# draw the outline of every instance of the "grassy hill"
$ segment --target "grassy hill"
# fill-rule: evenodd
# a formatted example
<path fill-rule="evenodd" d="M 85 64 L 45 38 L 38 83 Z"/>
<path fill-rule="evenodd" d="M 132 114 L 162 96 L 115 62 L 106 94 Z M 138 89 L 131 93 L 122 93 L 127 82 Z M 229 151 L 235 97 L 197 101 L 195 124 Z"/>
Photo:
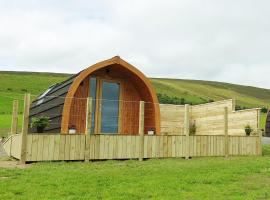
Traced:
<path fill-rule="evenodd" d="M 171 79 L 163 79 L 155 78 L 151 79 L 156 89 L 157 93 L 167 94 L 169 96 L 175 96 L 180 98 L 184 98 L 190 103 L 196 104 L 203 103 L 214 100 L 215 101 L 233 98 L 239 106 L 248 108 L 259 107 L 270 107 L 270 90 L 261 88 L 233 84 L 218 82 L 209 81 L 193 80 Z"/>
<path fill-rule="evenodd" d="M 162 95 L 166 95 L 170 98 L 180 98 L 184 99 L 186 103 L 195 104 L 205 103 L 206 102 L 232 98 L 236 99 L 236 104 L 242 107 L 248 108 L 257 107 L 270 107 L 270 90 L 266 89 L 240 85 L 218 82 L 195 80 L 167 79 L 153 78 L 151 80 L 157 92 Z M 15 98 L 21 101 L 20 111 L 22 111 L 22 102 L 24 93 L 29 92 L 33 95 L 32 98 L 46 90 L 51 85 L 64 80 L 68 78 L 71 74 L 44 73 L 28 72 L 8 72 L 0 71 L 0 115 L 10 115 L 12 110 L 12 100 Z M 7 119 L 2 117 L 0 120 L 0 127 L 7 123 Z"/>

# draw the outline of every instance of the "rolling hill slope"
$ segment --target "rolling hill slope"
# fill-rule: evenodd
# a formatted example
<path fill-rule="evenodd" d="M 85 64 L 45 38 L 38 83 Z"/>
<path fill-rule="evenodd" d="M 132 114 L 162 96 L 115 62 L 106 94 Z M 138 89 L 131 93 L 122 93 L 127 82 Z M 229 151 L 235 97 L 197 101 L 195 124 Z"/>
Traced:
<path fill-rule="evenodd" d="M 194 80 L 170 79 L 153 78 L 151 80 L 155 88 L 157 93 L 172 98 L 184 99 L 185 103 L 197 104 L 225 99 L 229 99 L 233 98 L 236 99 L 236 105 L 247 108 L 258 107 L 270 107 L 270 90 L 266 89 L 218 82 Z M 71 74 L 44 73 L 28 72 L 8 72 L 0 71 L 0 136 L 6 134 L 10 126 L 11 121 L 12 103 L 13 99 L 19 99 L 20 111 L 21 113 L 23 109 L 23 97 L 25 92 L 31 92 L 33 98 L 45 91 L 50 85 L 60 82 L 68 78 Z M 264 128 L 265 119 L 265 115 L 262 115 L 262 122 L 261 127 Z"/>
<path fill-rule="evenodd" d="M 169 96 L 176 96 L 180 98 L 185 98 L 189 102 L 195 104 L 202 103 L 213 100 L 215 101 L 227 99 L 236 99 L 236 104 L 242 107 L 250 108 L 255 107 L 270 107 L 270 90 L 261 88 L 233 84 L 218 82 L 209 81 L 193 80 L 171 79 L 155 79 L 151 79 L 156 89 L 157 93 L 167 94 Z"/>
<path fill-rule="evenodd" d="M 270 90 L 266 89 L 240 85 L 218 82 L 195 80 L 169 79 L 153 78 L 151 80 L 155 88 L 157 93 L 169 96 L 170 97 L 184 98 L 186 102 L 194 104 L 204 103 L 210 101 L 214 101 L 233 98 L 236 99 L 236 104 L 242 107 L 250 108 L 255 107 L 270 107 Z M 44 73 L 28 72 L 8 72 L 0 71 L 0 114 L 10 114 L 12 105 L 11 104 L 13 98 L 23 99 L 23 94 L 26 92 L 30 92 L 33 96 L 38 95 L 47 89 L 51 85 L 64 80 L 71 76 L 70 74 Z"/>

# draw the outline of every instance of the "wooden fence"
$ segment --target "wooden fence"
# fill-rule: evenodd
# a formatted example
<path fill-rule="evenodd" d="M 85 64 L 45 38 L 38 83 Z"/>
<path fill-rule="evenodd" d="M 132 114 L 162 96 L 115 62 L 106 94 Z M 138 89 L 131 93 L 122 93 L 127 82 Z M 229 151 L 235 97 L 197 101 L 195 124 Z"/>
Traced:
<path fill-rule="evenodd" d="M 229 135 L 229 110 L 227 106 L 222 108 L 222 135 L 194 135 L 190 135 L 190 109 L 189 105 L 185 105 L 183 119 L 183 130 L 181 134 L 173 133 L 176 135 L 145 135 L 144 128 L 144 102 L 140 102 L 139 123 L 139 135 L 125 135 L 121 134 L 109 135 L 98 134 L 90 135 L 89 133 L 72 135 L 62 134 L 28 134 L 30 95 L 26 94 L 24 104 L 24 113 L 22 129 L 22 134 L 13 134 L 5 141 L 4 146 L 9 155 L 18 159 L 23 163 L 30 161 L 74 160 L 93 160 L 116 159 L 136 159 L 143 160 L 143 158 L 173 158 L 186 157 L 184 158 L 203 156 L 223 156 L 227 157 L 230 155 L 261 155 L 261 134 L 257 129 L 257 135 L 251 136 L 239 136 Z M 259 123 L 259 113 L 256 119 Z M 91 119 L 88 115 L 86 119 Z M 16 115 L 13 120 L 16 121 Z M 16 108 L 16 103 L 13 104 Z"/>
<path fill-rule="evenodd" d="M 21 134 L 15 134 L 10 136 L 9 136 L 3 144 L 3 146 L 5 150 L 8 155 L 17 159 L 21 159 L 21 149 L 22 139 Z"/>
<path fill-rule="evenodd" d="M 65 160 L 94 160 L 117 159 L 139 159 L 141 155 L 145 158 L 172 158 L 210 156 L 226 156 L 226 149 L 228 147 L 228 155 L 261 155 L 261 144 L 259 136 L 228 136 L 228 146 L 226 147 L 226 139 L 225 135 L 213 136 L 191 136 L 187 137 L 182 135 L 156 136 L 151 136 L 145 135 L 142 141 L 139 135 L 69 135 L 51 134 L 49 135 L 27 134 L 26 161 L 42 161 Z M 11 156 L 20 159 L 21 141 L 21 135 L 12 135 L 6 142 L 4 146 L 6 150 L 11 150 Z"/>

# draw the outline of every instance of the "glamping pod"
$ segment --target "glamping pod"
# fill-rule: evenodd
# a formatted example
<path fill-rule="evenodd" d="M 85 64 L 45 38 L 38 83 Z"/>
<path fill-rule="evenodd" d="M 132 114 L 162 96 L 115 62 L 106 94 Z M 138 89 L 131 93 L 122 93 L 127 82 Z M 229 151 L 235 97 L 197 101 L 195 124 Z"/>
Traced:
<path fill-rule="evenodd" d="M 51 133 L 57 133 L 66 134 L 70 133 L 83 134 L 89 133 L 96 134 L 100 133 L 109 134 L 133 134 L 135 135 L 139 133 L 139 101 L 145 101 L 144 126 L 145 133 L 153 130 L 156 134 L 160 134 L 160 110 L 157 96 L 153 87 L 148 79 L 145 75 L 133 66 L 117 56 L 111 59 L 103 61 L 93 65 L 64 81 L 54 85 L 49 88 L 34 101 L 32 103 L 30 109 L 30 120 L 35 117 L 45 116 L 50 119 L 50 125 L 45 128 L 44 132 Z M 90 119 L 87 118 L 87 109 L 91 104 Z M 91 124 L 88 131 L 86 127 L 87 121 Z M 32 127 L 29 132 L 37 132 Z M 89 99 L 92 100 L 90 104 L 88 103 Z"/>

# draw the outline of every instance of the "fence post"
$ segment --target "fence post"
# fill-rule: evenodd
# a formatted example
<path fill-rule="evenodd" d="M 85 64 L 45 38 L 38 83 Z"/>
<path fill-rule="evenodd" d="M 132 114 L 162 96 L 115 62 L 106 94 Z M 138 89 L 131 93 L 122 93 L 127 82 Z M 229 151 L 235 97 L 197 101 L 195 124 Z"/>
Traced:
<path fill-rule="evenodd" d="M 258 146 L 258 155 L 262 155 L 262 130 L 260 129 L 261 115 L 261 111 L 259 108 L 257 111 L 257 117 L 258 115 L 257 122 L 257 130 L 259 139 Z"/>
<path fill-rule="evenodd" d="M 228 128 L 228 108 L 226 107 L 224 107 L 224 139 L 225 155 L 226 159 L 229 155 L 229 143 Z"/>
<path fill-rule="evenodd" d="M 145 104 L 144 106 L 144 101 L 140 101 L 139 112 L 139 130 L 140 140 L 139 157 L 139 161 L 143 161 L 144 153 L 144 108 Z"/>
<path fill-rule="evenodd" d="M 186 143 L 185 141 L 186 152 L 185 159 L 189 159 L 190 154 L 189 145 L 189 136 L 190 132 L 189 128 L 190 130 L 189 117 L 189 105 L 187 104 L 185 104 L 185 109 L 184 128 Z"/>
<path fill-rule="evenodd" d="M 31 94 L 27 93 L 24 98 L 24 108 L 23 119 L 22 128 L 21 145 L 21 164 L 25 164 L 26 162 L 26 153 L 27 145 L 27 138 L 29 123 L 29 119 L 30 101 L 30 95 Z"/>
<path fill-rule="evenodd" d="M 89 132 L 90 133 L 91 124 L 92 120 L 91 121 L 92 117 L 92 98 L 90 97 L 87 98 L 86 107 L 86 121 L 85 132 L 86 136 Z"/>
<path fill-rule="evenodd" d="M 11 130 L 10 134 L 13 135 L 11 134 L 15 134 L 17 133 L 18 121 L 18 100 L 14 100 L 13 103 L 12 119 Z"/>

